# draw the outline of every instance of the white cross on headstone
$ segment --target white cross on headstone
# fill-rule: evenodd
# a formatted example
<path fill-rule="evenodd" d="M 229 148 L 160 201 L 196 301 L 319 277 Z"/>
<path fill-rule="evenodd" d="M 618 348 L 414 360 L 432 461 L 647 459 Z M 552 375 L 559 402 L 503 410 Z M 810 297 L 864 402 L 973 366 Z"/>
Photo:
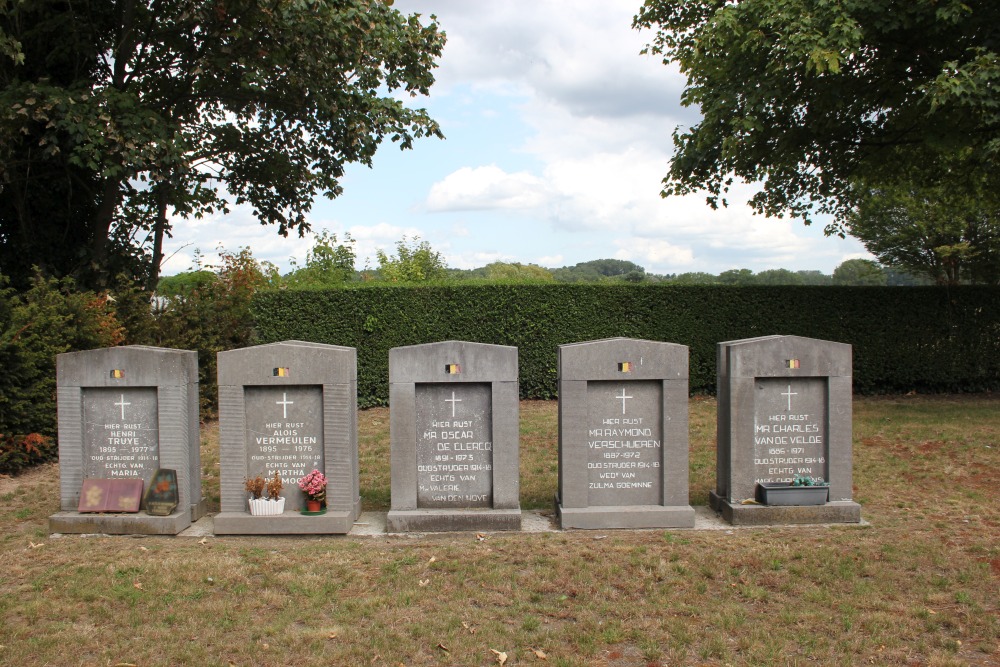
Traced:
<path fill-rule="evenodd" d="M 287 400 L 287 393 L 283 393 L 283 401 L 277 401 L 276 404 L 283 406 L 283 418 L 287 418 L 287 406 L 295 403 Z"/>
<path fill-rule="evenodd" d="M 625 400 L 633 398 L 634 397 L 625 395 L 625 389 L 623 385 L 622 390 L 622 395 L 615 397 L 622 400 L 622 415 L 626 414 L 625 405 Z"/>
<path fill-rule="evenodd" d="M 789 383 L 787 392 L 783 392 L 779 395 L 787 396 L 788 404 L 788 411 L 791 411 L 791 397 L 798 394 L 795 392 L 791 392 L 791 387 Z"/>
<path fill-rule="evenodd" d="M 457 402 L 462 402 L 462 399 L 458 399 L 455 397 L 455 393 L 453 390 L 451 399 L 445 399 L 445 402 L 448 402 L 452 404 L 452 417 L 455 418 L 455 407 Z"/>
<path fill-rule="evenodd" d="M 121 407 L 121 418 L 124 423 L 125 417 L 125 406 L 132 404 L 124 401 L 124 395 L 122 394 L 119 402 L 113 404 Z"/>

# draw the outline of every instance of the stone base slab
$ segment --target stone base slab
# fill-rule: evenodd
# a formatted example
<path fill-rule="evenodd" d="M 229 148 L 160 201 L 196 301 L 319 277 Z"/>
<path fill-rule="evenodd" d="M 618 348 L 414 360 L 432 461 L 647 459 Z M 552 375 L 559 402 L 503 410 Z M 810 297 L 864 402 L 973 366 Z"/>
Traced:
<path fill-rule="evenodd" d="M 639 529 L 662 528 L 693 528 L 695 524 L 695 510 L 689 506 L 597 506 L 581 508 L 569 508 L 561 506 L 557 497 L 555 505 L 556 513 L 561 529 Z"/>
<path fill-rule="evenodd" d="M 732 525 L 742 526 L 767 525 L 820 524 L 861 523 L 861 505 L 852 501 L 832 501 L 823 505 L 801 506 L 768 506 L 756 504 L 734 504 L 712 491 L 709 498 L 710 506 L 716 511 L 721 513 L 723 519 Z"/>
<path fill-rule="evenodd" d="M 49 517 L 49 533 L 132 535 L 176 535 L 190 526 L 192 522 L 190 512 L 186 511 L 177 511 L 167 516 L 151 516 L 144 512 L 124 514 L 80 513 L 72 511 L 61 511 Z"/>
<path fill-rule="evenodd" d="M 196 522 L 208 514 L 208 505 L 207 500 L 203 499 L 195 504 L 191 504 L 191 518 L 192 522 Z"/>
<path fill-rule="evenodd" d="M 519 531 L 521 527 L 521 509 L 508 509 L 504 510 L 494 509 L 419 509 L 415 510 L 390 510 L 387 515 L 387 532 L 440 532 L 463 531 Z"/>
<path fill-rule="evenodd" d="M 214 516 L 214 534 L 219 535 L 299 535 L 322 534 L 348 534 L 351 530 L 357 515 L 351 512 L 342 512 L 328 511 L 322 515 L 304 515 L 295 510 L 287 510 L 280 515 L 268 516 L 253 516 L 248 512 L 220 512 Z"/>

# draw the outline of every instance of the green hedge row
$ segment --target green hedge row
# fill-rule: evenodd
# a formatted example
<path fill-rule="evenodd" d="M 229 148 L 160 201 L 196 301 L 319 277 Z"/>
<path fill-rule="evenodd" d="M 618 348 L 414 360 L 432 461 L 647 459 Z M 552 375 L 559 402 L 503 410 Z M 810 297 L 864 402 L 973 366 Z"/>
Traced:
<path fill-rule="evenodd" d="M 292 290 L 257 292 L 251 307 L 259 343 L 294 339 L 355 347 L 358 351 L 359 406 L 386 404 L 388 395 L 388 352 L 392 347 L 448 340 L 465 340 L 519 347 L 520 389 L 523 398 L 555 398 L 557 390 L 557 347 L 562 344 L 619 336 L 679 343 L 690 347 L 690 388 L 693 393 L 713 393 L 715 386 L 717 342 L 771 334 L 797 335 L 853 344 L 854 352 L 854 388 L 858 393 L 963 392 L 1000 389 L 1000 287 L 922 288 L 763 286 L 559 285 L 489 285 L 416 287 L 380 286 L 324 290 Z"/>

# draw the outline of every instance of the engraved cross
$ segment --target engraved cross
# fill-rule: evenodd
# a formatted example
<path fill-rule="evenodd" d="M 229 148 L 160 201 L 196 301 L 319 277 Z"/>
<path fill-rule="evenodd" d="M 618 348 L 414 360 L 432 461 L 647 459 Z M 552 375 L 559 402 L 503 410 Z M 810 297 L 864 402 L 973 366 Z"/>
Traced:
<path fill-rule="evenodd" d="M 448 402 L 452 404 L 452 415 L 453 419 L 456 415 L 455 414 L 456 402 L 462 402 L 462 399 L 458 399 L 455 397 L 455 393 L 453 390 L 451 399 L 445 399 L 445 402 Z"/>
<path fill-rule="evenodd" d="M 787 392 L 783 392 L 779 395 L 787 396 L 788 402 L 788 411 L 791 411 L 791 397 L 798 394 L 795 392 L 791 392 L 791 387 L 789 383 Z"/>
<path fill-rule="evenodd" d="M 125 417 L 125 406 L 132 404 L 124 401 L 124 395 L 122 394 L 119 402 L 113 404 L 121 407 L 121 418 L 124 423 Z"/>
<path fill-rule="evenodd" d="M 283 401 L 277 401 L 276 404 L 283 406 L 283 418 L 287 419 L 287 406 L 295 403 L 287 400 L 287 393 L 283 393 Z"/>
<path fill-rule="evenodd" d="M 615 396 L 622 401 L 622 415 L 626 414 L 625 404 L 625 400 L 633 398 L 634 397 L 625 395 L 625 389 L 623 385 L 622 390 L 622 394 L 619 396 Z"/>

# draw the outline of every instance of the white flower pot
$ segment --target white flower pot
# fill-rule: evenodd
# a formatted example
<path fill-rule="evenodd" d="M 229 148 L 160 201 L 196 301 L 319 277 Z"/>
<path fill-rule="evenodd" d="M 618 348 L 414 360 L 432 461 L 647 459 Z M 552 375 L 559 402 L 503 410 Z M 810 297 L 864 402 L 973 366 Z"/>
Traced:
<path fill-rule="evenodd" d="M 263 498 L 259 499 L 249 499 L 250 514 L 254 516 L 271 516 L 280 515 L 284 512 L 285 498 L 280 496 L 277 500 L 267 499 Z"/>

